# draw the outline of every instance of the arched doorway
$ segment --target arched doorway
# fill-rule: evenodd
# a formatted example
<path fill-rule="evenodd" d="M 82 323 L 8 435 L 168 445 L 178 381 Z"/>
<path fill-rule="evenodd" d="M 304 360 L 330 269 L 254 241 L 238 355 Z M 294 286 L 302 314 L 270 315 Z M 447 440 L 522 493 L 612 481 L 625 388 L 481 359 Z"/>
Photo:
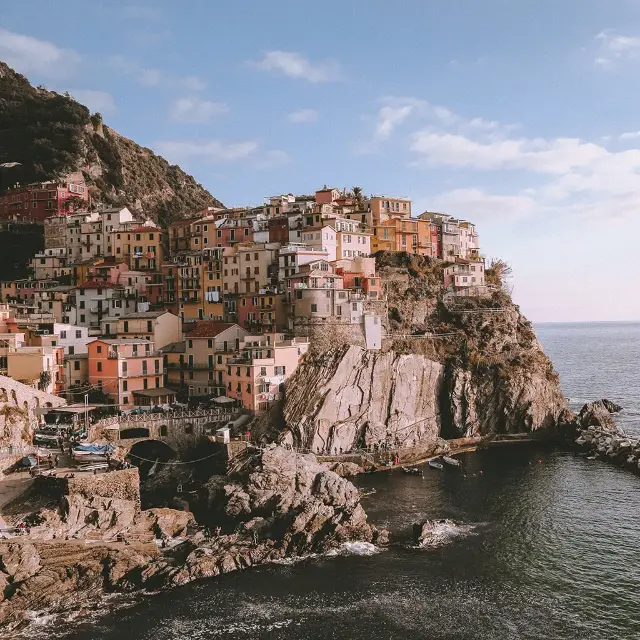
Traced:
<path fill-rule="evenodd" d="M 150 434 L 149 429 L 144 427 L 133 427 L 135 428 L 124 429 L 119 432 L 119 437 L 121 440 L 130 439 L 149 438 Z"/>
<path fill-rule="evenodd" d="M 128 458 L 131 463 L 139 468 L 140 474 L 143 479 L 147 477 L 152 468 L 156 465 L 156 471 L 164 464 L 177 458 L 177 453 L 167 444 L 159 440 L 148 439 L 133 444 L 129 453 Z"/>

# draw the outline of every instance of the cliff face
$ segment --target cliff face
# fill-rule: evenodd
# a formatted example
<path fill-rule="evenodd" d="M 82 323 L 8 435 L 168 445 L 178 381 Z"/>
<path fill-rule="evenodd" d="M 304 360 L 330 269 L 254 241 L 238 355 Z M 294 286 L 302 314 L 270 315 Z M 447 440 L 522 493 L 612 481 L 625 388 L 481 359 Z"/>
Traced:
<path fill-rule="evenodd" d="M 428 446 L 438 439 L 526 432 L 553 428 L 568 417 L 567 403 L 560 390 L 558 378 L 541 348 L 529 323 L 503 291 L 497 290 L 482 298 L 455 299 L 447 295 L 442 286 L 442 263 L 408 256 L 384 254 L 378 257 L 380 274 L 386 290 L 390 317 L 383 319 L 385 334 L 382 351 L 367 351 L 358 346 L 339 344 L 328 350 L 311 354 L 301 365 L 288 383 L 283 413 L 286 426 L 285 438 L 304 448 L 325 453 L 387 443 L 394 447 Z"/>
<path fill-rule="evenodd" d="M 223 206 L 216 199 L 190 176 L 149 149 L 140 146 L 104 125 L 99 114 L 91 115 L 88 109 L 68 95 L 62 95 L 32 86 L 27 79 L 0 61 L 0 129 L 3 133 L 0 148 L 0 161 L 20 162 L 22 166 L 11 169 L 10 181 L 25 183 L 62 177 L 71 174 L 82 174 L 87 184 L 95 188 L 95 194 L 108 203 L 127 205 L 163 222 L 168 222 L 191 214 L 208 206 Z"/>

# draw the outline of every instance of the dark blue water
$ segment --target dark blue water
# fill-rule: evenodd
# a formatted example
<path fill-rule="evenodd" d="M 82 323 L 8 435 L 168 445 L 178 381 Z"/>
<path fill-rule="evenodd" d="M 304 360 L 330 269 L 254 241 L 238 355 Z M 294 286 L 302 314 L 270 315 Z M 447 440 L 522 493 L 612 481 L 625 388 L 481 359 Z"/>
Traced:
<path fill-rule="evenodd" d="M 327 638 L 381 639 L 404 638 L 481 639 L 640 639 L 640 575 L 638 551 L 640 540 L 640 478 L 599 462 L 591 462 L 564 451 L 514 446 L 464 455 L 462 469 L 447 468 L 444 472 L 426 471 L 424 479 L 392 472 L 359 478 L 362 487 L 377 489 L 376 494 L 363 500 L 371 520 L 394 533 L 395 545 L 374 555 L 351 555 L 317 559 L 290 566 L 269 566 L 191 585 L 166 594 L 140 599 L 134 606 L 63 633 L 68 638 L 99 640 L 145 639 L 156 640 L 225 638 L 236 639 L 276 638 L 301 640 Z M 625 405 L 627 416 L 639 406 L 629 386 L 637 384 L 637 349 L 638 325 L 586 328 L 547 326 L 538 328 L 540 337 L 562 376 L 567 394 L 583 400 L 605 395 Z M 446 537 L 441 546 L 425 550 L 412 548 L 410 538 L 411 523 L 424 519 L 446 517 L 465 523 L 459 534 Z M 618 353 L 616 335 L 622 335 L 626 348 Z M 606 345 L 618 360 L 610 365 Z"/>
<path fill-rule="evenodd" d="M 617 423 L 628 432 L 640 436 L 640 323 L 562 323 L 546 324 L 535 325 L 536 334 L 561 377 L 561 383 L 564 393 L 570 400 L 572 408 L 577 411 L 586 402 L 607 397 L 624 407 L 624 411 L 616 416 Z"/>

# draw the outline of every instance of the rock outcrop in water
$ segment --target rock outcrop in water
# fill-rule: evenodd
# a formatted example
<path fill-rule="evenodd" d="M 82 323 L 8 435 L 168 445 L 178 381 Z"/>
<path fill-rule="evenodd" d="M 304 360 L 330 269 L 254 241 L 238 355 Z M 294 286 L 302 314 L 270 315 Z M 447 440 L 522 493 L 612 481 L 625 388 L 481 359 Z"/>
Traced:
<path fill-rule="evenodd" d="M 495 290 L 480 298 L 457 298 L 447 294 L 442 285 L 443 263 L 418 256 L 380 254 L 378 267 L 387 298 L 389 317 L 381 318 L 386 334 L 380 351 L 369 351 L 335 333 L 333 327 L 315 328 L 316 345 L 332 345 L 312 350 L 288 382 L 283 410 L 284 440 L 315 452 L 332 453 L 385 444 L 395 447 L 429 446 L 442 439 L 551 430 L 573 418 L 559 386 L 559 380 L 528 322 L 503 290 Z"/>
<path fill-rule="evenodd" d="M 621 429 L 617 427 L 611 415 L 612 412 L 620 412 L 622 408 L 607 400 L 601 400 L 584 405 L 574 423 L 576 434 L 575 443 L 591 457 L 606 460 L 632 470 L 640 475 L 640 439 L 629 436 Z"/>
<path fill-rule="evenodd" d="M 68 614 L 97 606 L 98 598 L 106 592 L 125 592 L 141 589 L 162 589 L 272 561 L 314 553 L 324 553 L 349 541 L 386 543 L 386 534 L 368 523 L 356 487 L 316 461 L 316 457 L 274 447 L 247 456 L 231 477 L 213 477 L 207 484 L 203 499 L 206 504 L 206 530 L 194 526 L 192 513 L 166 509 L 140 510 L 132 482 L 135 471 L 110 473 L 78 483 L 42 478 L 32 493 L 6 510 L 14 523 L 21 521 L 31 525 L 27 535 L 0 543 L 0 624 L 12 630 L 24 627 L 35 613 Z M 184 535 L 185 539 L 164 548 L 158 542 Z M 221 534 L 205 535 L 205 531 L 214 532 L 219 525 Z"/>

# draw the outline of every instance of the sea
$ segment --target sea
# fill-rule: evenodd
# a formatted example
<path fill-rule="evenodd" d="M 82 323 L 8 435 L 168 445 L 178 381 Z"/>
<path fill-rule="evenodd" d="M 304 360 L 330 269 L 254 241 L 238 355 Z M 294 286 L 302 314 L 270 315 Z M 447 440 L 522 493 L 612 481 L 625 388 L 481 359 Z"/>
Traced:
<path fill-rule="evenodd" d="M 63 637 L 78 640 L 179 640 L 280 638 L 288 640 L 335 639 L 513 639 L 630 640 L 640 638 L 640 477 L 599 461 L 592 461 L 558 448 L 512 445 L 463 455 L 461 468 L 449 467 L 440 472 L 425 468 L 423 477 L 391 472 L 358 477 L 357 484 L 372 494 L 362 500 L 371 522 L 391 530 L 394 544 L 382 550 L 364 543 L 345 545 L 338 554 L 267 566 L 189 585 L 167 593 L 137 597 L 124 609 L 120 603 L 105 603 L 102 613 L 80 624 L 46 629 L 46 637 Z M 605 324 L 539 324 L 536 329 L 539 339 L 560 375 L 563 388 L 575 409 L 588 400 L 605 397 L 625 407 L 617 421 L 630 432 L 640 434 L 640 324 L 609 323 Z M 411 536 L 412 524 L 427 519 L 446 519 L 456 524 L 443 524 L 433 546 L 416 549 Z"/>

